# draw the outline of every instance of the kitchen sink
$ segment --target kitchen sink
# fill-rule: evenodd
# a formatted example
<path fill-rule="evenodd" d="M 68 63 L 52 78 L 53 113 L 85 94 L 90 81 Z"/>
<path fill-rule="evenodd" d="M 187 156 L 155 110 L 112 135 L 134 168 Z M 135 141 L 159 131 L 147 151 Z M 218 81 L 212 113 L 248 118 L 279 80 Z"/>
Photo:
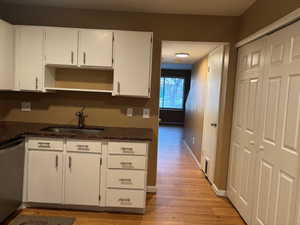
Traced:
<path fill-rule="evenodd" d="M 58 133 L 66 133 L 83 134 L 98 134 L 104 131 L 104 128 L 87 128 L 69 127 L 48 127 L 41 130 L 44 131 Z"/>

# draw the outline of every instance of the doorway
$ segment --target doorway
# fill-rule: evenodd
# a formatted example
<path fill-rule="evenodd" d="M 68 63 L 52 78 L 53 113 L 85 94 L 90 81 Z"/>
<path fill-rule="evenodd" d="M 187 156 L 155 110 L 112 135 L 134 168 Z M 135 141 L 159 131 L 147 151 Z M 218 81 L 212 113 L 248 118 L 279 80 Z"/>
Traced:
<path fill-rule="evenodd" d="M 182 142 L 187 146 L 200 168 L 211 183 L 214 183 L 215 168 L 219 118 L 219 111 L 222 75 L 224 71 L 225 63 L 224 59 L 226 43 L 204 42 L 164 41 L 163 41 L 162 45 L 160 89 L 160 125 L 177 125 L 182 126 Z"/>

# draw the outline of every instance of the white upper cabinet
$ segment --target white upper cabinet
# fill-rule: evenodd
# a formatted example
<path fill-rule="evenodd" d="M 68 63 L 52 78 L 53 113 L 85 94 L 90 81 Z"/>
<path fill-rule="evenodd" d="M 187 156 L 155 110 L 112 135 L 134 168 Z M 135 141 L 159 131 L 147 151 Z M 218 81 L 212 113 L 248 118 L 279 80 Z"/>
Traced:
<path fill-rule="evenodd" d="M 78 35 L 78 29 L 68 28 L 49 27 L 46 28 L 45 41 L 45 61 L 46 65 L 65 66 L 77 66 L 77 57 Z"/>
<path fill-rule="evenodd" d="M 113 94 L 116 95 L 130 96 L 141 97 L 150 97 L 151 79 L 152 55 L 152 32 L 143 32 L 121 31 L 116 31 L 114 37 L 115 35 L 114 48 L 114 87 Z"/>
<path fill-rule="evenodd" d="M 44 38 L 44 31 L 42 27 L 32 26 L 16 26 L 15 29 L 15 69 L 16 89 L 20 90 L 35 91 L 42 91 L 44 72 L 43 50 Z M 30 57 L 27 56 L 30 54 Z"/>
<path fill-rule="evenodd" d="M 14 71 L 13 73 L 14 67 L 14 40 L 14 30 L 12 25 L 2 20 L 0 20 L 0 90 L 10 90 L 14 89 Z"/>
<path fill-rule="evenodd" d="M 112 62 L 113 40 L 113 31 L 103 30 L 81 29 L 79 32 L 78 60 L 78 65 L 82 67 L 89 67 L 112 68 Z"/>

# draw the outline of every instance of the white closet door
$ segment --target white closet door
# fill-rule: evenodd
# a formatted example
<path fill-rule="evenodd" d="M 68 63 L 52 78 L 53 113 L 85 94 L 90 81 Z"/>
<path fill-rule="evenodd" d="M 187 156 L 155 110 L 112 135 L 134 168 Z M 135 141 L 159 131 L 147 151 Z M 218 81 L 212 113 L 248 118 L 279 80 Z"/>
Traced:
<path fill-rule="evenodd" d="M 254 182 L 255 155 L 255 151 L 257 144 L 259 105 L 258 105 L 264 69 L 264 53 L 265 39 L 262 39 L 241 49 L 239 56 L 239 70 L 237 80 L 237 86 L 236 99 L 232 135 L 231 155 L 230 164 L 230 168 L 228 188 L 228 193 L 229 197 L 247 223 L 250 223 L 251 218 Z"/>
<path fill-rule="evenodd" d="M 256 200 L 253 217 L 253 224 L 266 225 L 296 225 L 296 192 L 300 192 L 297 186 L 299 169 L 299 143 L 300 137 L 299 133 L 300 119 L 300 22 L 299 22 L 288 27 L 269 36 L 267 43 L 267 72 L 263 82 L 262 109 L 260 125 L 260 145 L 258 149 L 258 162 L 256 166 L 258 169 L 258 178 L 255 199 Z"/>

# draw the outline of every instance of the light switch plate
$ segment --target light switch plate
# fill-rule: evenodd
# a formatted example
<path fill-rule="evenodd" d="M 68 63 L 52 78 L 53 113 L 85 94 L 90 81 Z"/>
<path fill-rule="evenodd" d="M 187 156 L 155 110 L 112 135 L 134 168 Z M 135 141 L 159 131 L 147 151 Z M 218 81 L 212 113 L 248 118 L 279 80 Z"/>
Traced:
<path fill-rule="evenodd" d="M 150 109 L 148 108 L 143 108 L 143 118 L 150 118 Z"/>
<path fill-rule="evenodd" d="M 24 112 L 30 112 L 31 110 L 31 102 L 21 102 L 21 111 Z"/>
<path fill-rule="evenodd" d="M 127 115 L 128 117 L 132 117 L 133 115 L 133 108 L 127 108 Z"/>

